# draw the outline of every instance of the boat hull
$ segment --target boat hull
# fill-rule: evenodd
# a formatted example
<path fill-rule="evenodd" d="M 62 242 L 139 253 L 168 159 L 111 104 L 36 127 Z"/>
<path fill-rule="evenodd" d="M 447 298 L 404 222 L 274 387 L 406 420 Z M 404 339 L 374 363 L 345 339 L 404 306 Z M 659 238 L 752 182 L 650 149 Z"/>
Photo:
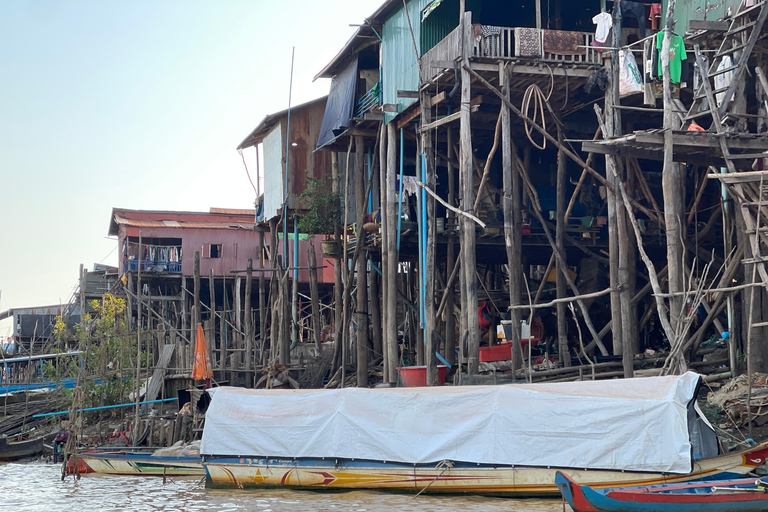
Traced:
<path fill-rule="evenodd" d="M 596 490 L 587 485 L 579 483 L 564 473 L 558 473 L 556 480 L 564 499 L 575 512 L 755 512 L 768 511 L 768 494 L 763 490 L 756 489 L 754 477 L 750 479 L 700 482 L 691 484 L 679 484 L 600 490 Z M 721 489 L 714 493 L 714 488 Z"/>
<path fill-rule="evenodd" d="M 103 475 L 176 477 L 202 477 L 206 474 L 199 457 L 154 457 L 148 454 L 124 453 L 97 453 L 85 452 L 77 455 L 77 472 L 82 475 L 94 476 Z M 75 474 L 75 456 L 70 456 L 66 468 L 67 474 Z"/>
<path fill-rule="evenodd" d="M 510 467 L 441 462 L 436 464 L 422 465 L 345 460 L 237 458 L 227 457 L 205 457 L 206 486 L 216 488 L 247 488 L 284 487 L 300 489 L 345 490 L 366 489 L 410 493 L 422 491 L 433 494 L 475 494 L 503 497 L 546 497 L 560 495 L 554 480 L 558 468 L 528 467 Z M 568 474 L 578 481 L 600 488 L 639 486 L 709 479 L 716 480 L 741 477 L 763 463 L 768 455 L 768 443 L 748 450 L 697 461 L 693 472 L 684 475 L 641 472 L 629 472 L 567 468 Z"/>
<path fill-rule="evenodd" d="M 43 452 L 43 443 L 44 441 L 42 437 L 14 442 L 8 442 L 8 438 L 0 438 L 0 461 L 10 461 L 17 460 L 22 458 L 35 456 Z"/>

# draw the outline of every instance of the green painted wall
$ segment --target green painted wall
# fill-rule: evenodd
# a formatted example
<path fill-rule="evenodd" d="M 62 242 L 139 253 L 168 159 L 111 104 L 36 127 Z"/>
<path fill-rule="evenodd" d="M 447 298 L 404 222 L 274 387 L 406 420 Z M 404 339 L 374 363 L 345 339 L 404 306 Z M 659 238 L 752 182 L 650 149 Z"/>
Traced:
<path fill-rule="evenodd" d="M 675 31 L 678 35 L 682 35 L 688 31 L 688 24 L 689 20 L 701 20 L 716 21 L 722 19 L 726 16 L 729 6 L 734 14 L 741 3 L 741 0 L 676 0 L 675 5 Z M 662 28 L 668 2 L 666 0 L 662 0 Z"/>

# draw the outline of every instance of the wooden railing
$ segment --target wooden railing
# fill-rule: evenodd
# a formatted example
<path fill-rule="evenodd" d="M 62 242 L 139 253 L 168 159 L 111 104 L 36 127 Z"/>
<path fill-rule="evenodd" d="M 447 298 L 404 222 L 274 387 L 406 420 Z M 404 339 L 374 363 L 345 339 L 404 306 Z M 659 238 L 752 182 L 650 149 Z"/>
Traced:
<path fill-rule="evenodd" d="M 602 64 L 601 53 L 594 51 L 590 45 L 594 38 L 594 33 L 583 33 L 583 53 L 575 55 L 566 55 L 544 52 L 538 57 L 528 57 L 516 55 L 514 34 L 516 29 L 512 27 L 495 27 L 499 29 L 499 34 L 471 40 L 471 58 L 510 59 L 520 59 L 521 61 L 544 62 L 557 64 L 596 65 Z M 447 67 L 448 63 L 461 58 L 461 25 L 421 57 L 420 79 L 422 84 L 431 80 Z M 539 34 L 539 44 L 543 49 L 543 30 Z"/>
<path fill-rule="evenodd" d="M 472 56 L 480 58 L 513 59 L 527 59 L 555 63 L 584 64 L 601 64 L 602 60 L 600 54 L 592 49 L 590 45 L 594 38 L 594 33 L 582 33 L 583 37 L 582 46 L 585 53 L 573 55 L 566 55 L 543 52 L 541 57 L 523 57 L 515 54 L 515 43 L 514 36 L 515 28 L 505 27 L 495 27 L 499 29 L 499 35 L 482 37 L 474 42 L 473 52 Z M 543 49 L 543 38 L 544 30 L 539 32 L 539 47 Z"/>

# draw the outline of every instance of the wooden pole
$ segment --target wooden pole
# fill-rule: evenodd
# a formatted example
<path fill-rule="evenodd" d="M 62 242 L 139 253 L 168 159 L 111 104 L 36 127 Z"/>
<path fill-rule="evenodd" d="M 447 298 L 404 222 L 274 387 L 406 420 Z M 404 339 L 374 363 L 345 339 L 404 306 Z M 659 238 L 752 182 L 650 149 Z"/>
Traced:
<path fill-rule="evenodd" d="M 567 181 L 567 170 L 565 156 L 560 149 L 558 153 L 558 159 L 556 183 L 556 234 L 555 241 L 558 251 L 566 257 L 557 260 L 556 287 L 557 299 L 563 299 L 567 296 L 566 283 L 566 277 L 569 271 L 567 264 L 564 241 L 566 220 L 565 215 L 565 201 Z M 561 364 L 566 367 L 571 366 L 571 357 L 568 345 L 568 325 L 566 317 L 566 304 L 559 301 L 556 305 L 558 337 L 558 355 Z M 558 141 L 563 145 L 564 138 L 562 130 L 558 129 Z M 579 321 L 575 317 L 574 321 Z M 545 280 L 549 277 L 545 276 Z"/>
<path fill-rule="evenodd" d="M 310 293 L 312 313 L 312 318 L 313 330 L 315 341 L 315 345 L 318 355 L 322 354 L 321 331 L 322 327 L 320 313 L 320 304 L 318 283 L 316 250 L 314 245 L 311 240 L 308 250 L 308 261 L 310 269 Z"/>
<path fill-rule="evenodd" d="M 522 364 L 521 333 L 521 315 L 519 310 L 513 308 L 520 303 L 522 288 L 522 258 L 521 233 L 522 215 L 520 201 L 520 181 L 518 173 L 513 171 L 514 162 L 512 156 L 512 151 L 516 151 L 511 135 L 511 118 L 508 107 L 502 103 L 501 110 L 502 155 L 503 187 L 504 191 L 503 204 L 505 239 L 505 243 L 509 276 L 509 296 L 511 311 L 512 335 L 512 371 L 516 373 Z M 510 95 L 510 71 L 506 65 L 500 65 L 500 80 L 502 88 L 502 92 L 507 99 Z"/>
<path fill-rule="evenodd" d="M 432 195 L 428 195 L 425 206 L 427 215 L 426 240 L 425 297 L 425 328 L 424 332 L 425 340 L 425 361 L 427 368 L 427 386 L 435 386 L 440 384 L 437 368 L 437 352 L 438 346 L 435 334 L 436 323 L 434 298 L 435 294 L 435 253 L 436 231 L 436 207 L 435 200 Z M 435 157 L 432 142 L 432 134 L 430 130 L 422 131 L 423 172 L 425 185 L 434 192 L 436 184 Z M 423 125 L 431 122 L 431 108 L 427 94 L 422 92 L 421 99 L 421 121 Z"/>
<path fill-rule="evenodd" d="M 265 235 L 263 230 L 259 232 L 259 278 L 258 289 L 259 299 L 259 337 L 260 341 L 259 360 L 260 365 L 264 364 L 265 358 L 264 358 L 267 345 L 266 312 L 265 282 L 264 275 L 264 255 Z"/>
<path fill-rule="evenodd" d="M 623 353 L 621 310 L 621 299 L 619 289 L 619 247 L 620 243 L 618 223 L 618 199 L 615 190 L 620 180 L 610 168 L 612 166 L 617 173 L 616 160 L 611 156 L 606 154 L 606 179 L 613 187 L 613 191 L 607 190 L 608 233 L 609 237 L 609 279 L 612 290 L 610 301 L 612 324 L 613 355 L 619 355 Z M 614 87 L 608 87 L 605 93 L 605 125 L 606 129 L 603 135 L 607 138 L 614 137 L 616 128 L 614 124 L 616 120 L 614 102 L 619 99 Z M 603 60 L 612 79 L 612 85 L 616 80 L 618 65 L 612 57 Z M 617 52 L 611 52 L 612 55 Z"/>
<path fill-rule="evenodd" d="M 334 353 L 332 369 L 338 368 L 341 360 L 341 352 L 343 345 L 343 310 L 342 301 L 343 293 L 342 270 L 342 263 L 341 254 L 337 252 L 337 256 L 334 259 L 334 324 L 335 328 L 334 335 Z M 340 178 L 338 160 L 338 153 L 334 151 L 331 155 L 332 159 L 332 189 L 333 193 L 339 193 L 340 185 Z M 342 230 L 341 226 L 337 225 L 334 228 L 334 239 L 337 244 L 337 249 L 341 244 L 341 238 Z"/>
<path fill-rule="evenodd" d="M 399 358 L 399 349 L 397 335 L 397 288 L 398 266 L 397 239 L 397 196 L 395 188 L 395 175 L 397 171 L 397 152 L 396 125 L 390 122 L 387 126 L 387 174 L 386 179 L 387 211 L 387 271 L 384 281 L 384 285 L 387 289 L 385 312 L 385 332 L 387 348 L 388 368 L 387 382 L 394 384 L 397 380 L 397 369 Z"/>
<path fill-rule="evenodd" d="M 470 114 L 471 86 L 471 78 L 468 70 L 470 53 L 474 40 L 472 26 L 471 13 L 464 13 L 462 23 L 463 36 L 462 55 L 460 129 L 460 172 L 463 178 L 461 203 L 463 208 L 468 208 L 474 205 L 475 199 L 473 186 L 471 125 Z M 468 374 L 477 374 L 479 367 L 479 350 L 480 334 L 477 313 L 477 282 L 475 274 L 476 266 L 476 254 L 475 225 L 469 220 L 462 216 L 461 223 L 461 237 L 462 269 L 466 283 L 466 296 L 462 300 L 462 310 L 466 320 L 467 344 L 468 348 L 467 361 Z"/>
<path fill-rule="evenodd" d="M 675 0 L 668 0 L 663 40 L 660 58 L 662 66 L 663 82 L 664 135 L 662 183 L 667 251 L 669 293 L 684 291 L 683 238 L 684 234 L 682 225 L 684 214 L 684 177 L 681 172 L 680 165 L 673 160 L 673 130 L 679 129 L 679 121 L 675 112 L 671 92 L 671 84 L 669 64 L 670 46 L 674 25 Z M 680 296 L 673 296 L 669 302 L 670 325 L 676 337 L 683 329 L 683 313 L 684 299 Z M 683 340 L 671 339 L 670 344 L 682 343 Z"/>
<path fill-rule="evenodd" d="M 383 330 L 387 322 L 388 293 L 389 289 L 387 282 L 389 268 L 388 259 L 390 255 L 388 251 L 389 227 L 389 203 L 387 197 L 387 178 L 388 174 L 387 159 L 387 129 L 382 122 L 379 129 L 379 166 L 381 222 L 381 272 L 382 276 L 381 283 L 381 300 L 380 307 L 382 316 L 381 321 L 382 337 L 381 341 L 382 361 L 382 379 L 385 383 L 389 381 L 389 348 L 388 343 L 389 335 Z"/>
<path fill-rule="evenodd" d="M 215 279 L 213 273 L 213 269 L 209 269 L 208 279 L 209 283 L 210 316 L 210 326 L 206 333 L 208 341 L 207 346 L 209 358 L 213 364 L 215 360 L 213 356 L 214 353 L 215 339 L 216 310 L 217 310 L 216 304 L 215 283 Z"/>
<path fill-rule="evenodd" d="M 253 263 L 252 258 L 247 258 L 244 310 L 245 320 L 244 324 L 245 338 L 245 364 L 246 388 L 252 388 L 255 382 L 253 373 L 251 373 L 254 368 L 254 360 L 253 345 L 254 337 L 252 317 L 252 308 L 251 304 Z"/>
<path fill-rule="evenodd" d="M 450 277 L 453 273 L 456 264 L 454 223 L 456 219 L 456 213 L 448 211 L 446 230 L 450 225 L 450 231 L 447 236 L 446 257 L 446 288 L 444 292 L 446 300 L 445 313 L 445 356 L 448 363 L 452 365 L 456 364 L 456 340 L 454 306 L 454 286 L 453 281 Z M 446 160 L 448 179 L 448 202 L 451 207 L 456 207 L 455 190 L 455 169 L 451 158 Z M 447 153 L 451 153 L 453 146 L 453 130 L 448 128 L 446 134 Z M 440 311 L 436 314 L 440 316 Z"/>
<path fill-rule="evenodd" d="M 356 345 L 357 361 L 357 387 L 368 387 L 368 312 L 367 281 L 367 251 L 363 249 L 365 242 L 365 232 L 363 228 L 367 209 L 366 179 L 367 175 L 365 171 L 365 144 L 362 136 L 355 136 L 355 187 L 356 207 L 357 257 L 356 265 L 357 271 L 357 288 L 356 292 L 357 306 L 357 341 Z"/>
<path fill-rule="evenodd" d="M 140 398 L 140 383 L 141 361 L 141 344 L 142 322 L 142 303 L 141 299 L 142 289 L 141 269 L 142 265 L 142 252 L 143 248 L 142 241 L 142 233 L 140 229 L 139 234 L 139 246 L 137 276 L 137 295 L 139 299 L 137 302 L 137 341 L 136 367 L 134 391 L 136 401 L 131 439 L 134 448 L 138 443 L 139 408 Z"/>

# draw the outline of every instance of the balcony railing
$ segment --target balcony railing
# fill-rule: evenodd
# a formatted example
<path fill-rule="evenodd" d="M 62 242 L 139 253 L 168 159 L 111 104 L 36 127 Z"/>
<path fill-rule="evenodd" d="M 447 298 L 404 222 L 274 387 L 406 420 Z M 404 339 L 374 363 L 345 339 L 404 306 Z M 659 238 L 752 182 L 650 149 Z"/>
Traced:
<path fill-rule="evenodd" d="M 139 268 L 141 264 L 141 272 L 177 273 L 181 273 L 181 262 L 158 261 L 146 260 L 137 260 L 128 260 L 124 266 L 124 272 L 137 272 Z"/>
<path fill-rule="evenodd" d="M 475 38 L 471 41 L 470 58 L 503 59 L 516 59 L 522 64 L 526 61 L 556 64 L 591 65 L 602 64 L 601 55 L 590 46 L 594 38 L 594 33 L 566 32 L 562 36 L 578 38 L 577 44 L 563 52 L 546 51 L 545 32 L 550 37 L 554 31 L 527 29 L 532 31 L 532 38 L 526 42 L 533 45 L 534 51 L 521 51 L 521 44 L 515 44 L 515 27 L 498 27 L 484 26 L 486 35 Z M 461 26 L 459 26 L 421 57 L 420 78 L 422 83 L 428 82 L 441 73 L 445 62 L 454 61 L 461 57 Z"/>
<path fill-rule="evenodd" d="M 532 31 L 532 42 L 540 51 L 540 55 L 529 55 L 521 54 L 519 46 L 515 44 L 515 34 L 516 28 L 506 27 L 483 27 L 494 29 L 487 32 L 497 32 L 493 35 L 483 36 L 475 39 L 473 50 L 473 57 L 486 58 L 511 59 L 516 58 L 523 59 L 527 58 L 552 63 L 585 64 L 602 64 L 600 53 L 594 51 L 590 45 L 594 37 L 594 33 L 578 32 L 564 32 L 556 31 L 566 36 L 571 36 L 580 39 L 572 51 L 558 52 L 547 51 L 545 39 L 547 32 L 555 33 L 555 31 L 542 30 Z"/>
<path fill-rule="evenodd" d="M 354 118 L 361 118 L 375 107 L 381 104 L 381 82 L 378 82 L 358 100 Z"/>

